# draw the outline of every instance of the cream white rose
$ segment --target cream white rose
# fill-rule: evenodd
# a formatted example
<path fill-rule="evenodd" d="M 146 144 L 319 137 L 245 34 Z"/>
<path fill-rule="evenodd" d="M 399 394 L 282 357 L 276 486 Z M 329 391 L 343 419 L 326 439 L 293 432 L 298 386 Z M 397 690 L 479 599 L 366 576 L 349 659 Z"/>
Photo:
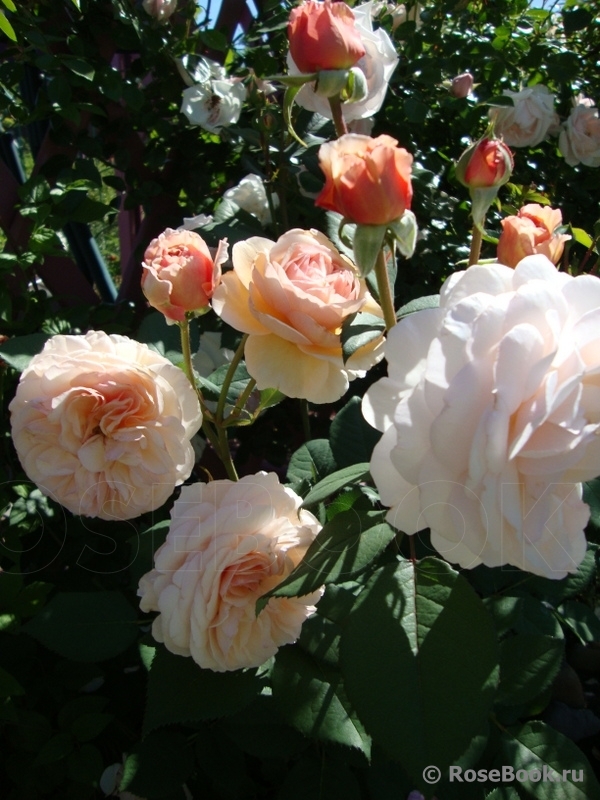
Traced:
<path fill-rule="evenodd" d="M 372 22 L 371 1 L 353 8 L 356 28 L 360 34 L 366 53 L 355 65 L 365 74 L 368 89 L 367 96 L 362 100 L 352 103 L 345 103 L 343 107 L 344 119 L 348 122 L 373 116 L 379 111 L 383 103 L 389 82 L 398 62 L 398 56 L 395 47 L 386 31 L 380 28 L 374 32 Z M 314 84 L 305 84 L 295 97 L 295 102 L 310 111 L 318 113 L 327 118 L 331 118 L 331 111 L 328 99 L 317 95 L 314 90 Z M 289 74 L 294 75 L 301 74 L 289 53 L 287 59 Z"/>
<path fill-rule="evenodd" d="M 195 462 L 190 440 L 199 428 L 202 420 L 198 399 L 182 371 L 147 346 L 122 336 L 89 331 L 85 336 L 58 335 L 51 338 L 22 374 L 15 397 L 10 405 L 13 441 L 24 470 L 42 491 L 76 514 L 107 519 L 128 519 L 158 508 L 190 474 Z"/>
<path fill-rule="evenodd" d="M 580 163 L 590 167 L 600 167 L 600 119 L 598 110 L 590 99 L 579 96 L 577 102 L 563 126 L 559 138 L 559 149 L 569 166 L 575 166 Z"/>
<path fill-rule="evenodd" d="M 182 94 L 181 112 L 185 114 L 191 124 L 200 126 L 209 132 L 218 133 L 221 127 L 226 127 L 238 121 L 246 94 L 246 90 L 242 82 L 231 79 L 215 79 L 202 84 L 186 88 Z"/>
<path fill-rule="evenodd" d="M 450 276 L 442 288 L 439 309 L 422 310 L 404 319 L 389 333 L 386 349 L 390 375 L 373 385 L 362 403 L 366 419 L 384 433 L 373 453 L 371 471 L 385 505 L 390 506 L 387 521 L 409 534 L 430 526 L 433 546 L 447 559 L 469 569 L 482 562 L 490 567 L 510 564 L 539 575 L 558 579 L 576 570 L 586 550 L 584 529 L 589 517 L 589 507 L 583 503 L 581 482 L 595 477 L 600 470 L 600 279 L 589 275 L 574 277 L 560 271 L 543 255 L 525 257 L 514 270 L 498 264 L 475 266 Z"/>
<path fill-rule="evenodd" d="M 223 198 L 231 201 L 248 213 L 256 217 L 262 225 L 269 224 L 272 220 L 265 187 L 261 178 L 255 174 L 249 174 L 240 181 L 236 186 L 224 191 Z M 279 199 L 275 193 L 273 197 L 273 205 L 277 207 L 279 203 Z"/>
<path fill-rule="evenodd" d="M 510 146 L 517 147 L 535 146 L 545 140 L 549 135 L 557 133 L 560 120 L 554 109 L 555 95 L 551 93 L 545 85 L 538 84 L 518 92 L 506 90 L 502 93 L 513 99 L 514 107 L 496 108 L 490 110 L 490 118 L 495 121 L 495 133 L 503 138 L 505 143 Z"/>
<path fill-rule="evenodd" d="M 303 622 L 312 612 L 323 590 L 297 598 L 272 598 L 257 618 L 255 608 L 257 599 L 285 579 L 299 562 L 321 528 L 317 518 L 300 508 L 302 501 L 293 491 L 281 485 L 275 473 L 261 473 L 244 477 L 238 482 L 221 480 L 184 486 L 171 512 L 171 525 L 166 541 L 155 553 L 155 568 L 141 579 L 138 592 L 142 611 L 160 611 L 153 624 L 153 636 L 175 654 L 192 657 L 201 667 L 219 672 L 259 666 L 275 654 L 278 648 L 297 639 Z"/>

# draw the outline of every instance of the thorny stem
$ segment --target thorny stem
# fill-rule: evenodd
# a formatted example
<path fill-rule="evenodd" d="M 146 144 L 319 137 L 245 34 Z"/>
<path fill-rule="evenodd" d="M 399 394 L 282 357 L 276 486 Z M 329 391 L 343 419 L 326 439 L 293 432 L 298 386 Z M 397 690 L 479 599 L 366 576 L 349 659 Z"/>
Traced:
<path fill-rule="evenodd" d="M 475 265 L 478 261 L 480 256 L 482 241 L 482 232 L 481 228 L 474 224 L 472 232 L 472 238 L 469 256 L 468 266 Z"/>
<path fill-rule="evenodd" d="M 384 248 L 382 247 L 377 257 L 375 268 L 375 272 L 380 301 L 387 330 L 390 330 L 396 323 L 395 307 L 387 270 Z"/>
<path fill-rule="evenodd" d="M 343 115 L 341 99 L 338 93 L 337 95 L 328 98 L 332 114 L 333 121 L 335 126 L 336 134 L 338 138 L 348 133 L 348 129 Z"/>

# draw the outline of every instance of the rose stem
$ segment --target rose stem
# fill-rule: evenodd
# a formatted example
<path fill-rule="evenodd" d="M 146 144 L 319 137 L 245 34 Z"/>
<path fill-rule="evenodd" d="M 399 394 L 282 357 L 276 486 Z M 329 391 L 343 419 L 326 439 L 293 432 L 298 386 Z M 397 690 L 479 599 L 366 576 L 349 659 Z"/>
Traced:
<path fill-rule="evenodd" d="M 383 246 L 378 254 L 375 266 L 375 271 L 380 301 L 387 330 L 390 330 L 396 323 L 396 318 L 393 299 L 386 264 L 384 249 Z"/>
<path fill-rule="evenodd" d="M 220 426 L 223 421 L 224 411 L 226 402 L 227 394 L 235 373 L 236 369 L 243 357 L 244 353 L 245 344 L 248 338 L 248 334 L 244 334 L 229 366 L 224 381 L 222 385 L 215 416 L 216 426 Z"/>
<path fill-rule="evenodd" d="M 306 441 L 310 441 L 312 437 L 310 425 L 309 410 L 308 401 L 305 399 L 300 399 L 300 406 L 304 440 Z"/>
<path fill-rule="evenodd" d="M 482 241 L 482 230 L 478 225 L 474 225 L 472 231 L 472 238 L 469 256 L 468 266 L 475 265 L 478 261 L 480 256 Z"/>
<path fill-rule="evenodd" d="M 234 407 L 231 412 L 230 417 L 234 417 L 238 415 L 243 409 L 248 399 L 256 386 L 256 381 L 252 378 L 248 383 L 246 387 L 238 399 Z"/>
<path fill-rule="evenodd" d="M 184 372 L 190 383 L 196 392 L 200 403 L 203 415 L 202 429 L 206 437 L 210 442 L 214 449 L 220 456 L 227 470 L 227 465 L 220 454 L 221 448 L 219 439 L 209 423 L 206 414 L 206 410 L 201 392 L 196 385 L 193 375 L 193 370 L 191 358 L 191 351 L 189 325 L 187 318 L 185 321 L 178 323 L 180 329 L 181 343 L 183 356 Z"/>
<path fill-rule="evenodd" d="M 342 106 L 339 94 L 328 98 L 332 114 L 333 121 L 335 126 L 336 134 L 338 138 L 348 133 L 348 129 L 345 122 L 342 109 Z"/>

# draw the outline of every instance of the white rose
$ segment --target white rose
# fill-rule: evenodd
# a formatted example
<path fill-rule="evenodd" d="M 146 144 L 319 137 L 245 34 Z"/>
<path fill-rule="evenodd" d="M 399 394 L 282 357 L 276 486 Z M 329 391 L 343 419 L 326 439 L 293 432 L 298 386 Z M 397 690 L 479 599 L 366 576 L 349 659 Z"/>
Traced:
<path fill-rule="evenodd" d="M 182 94 L 182 101 L 181 112 L 185 114 L 191 124 L 198 125 L 212 133 L 218 133 L 221 127 L 225 127 L 237 122 L 241 113 L 242 105 L 246 97 L 246 90 L 242 82 L 232 79 L 224 80 L 211 80 L 206 83 L 186 88 Z"/>
<path fill-rule="evenodd" d="M 147 346 L 122 336 L 91 331 L 84 336 L 57 335 L 51 338 L 22 374 L 15 397 L 10 405 L 13 440 L 22 465 L 29 478 L 44 492 L 76 514 L 107 519 L 129 519 L 159 507 L 190 474 L 195 462 L 190 440 L 199 428 L 202 420 L 198 399 L 183 372 Z"/>
<path fill-rule="evenodd" d="M 563 126 L 559 138 L 559 149 L 569 166 L 575 166 L 580 163 L 592 167 L 600 167 L 600 123 L 599 112 L 590 99 L 579 96 L 576 104 Z"/>
<path fill-rule="evenodd" d="M 201 667 L 219 672 L 259 666 L 275 654 L 278 648 L 297 639 L 303 622 L 312 612 L 323 590 L 302 597 L 270 599 L 263 611 L 256 617 L 255 606 L 258 598 L 284 580 L 299 562 L 321 528 L 317 519 L 301 507 L 302 499 L 291 490 L 281 485 L 275 473 L 261 473 L 244 477 L 238 482 L 222 480 L 185 486 L 171 513 L 171 525 L 166 541 L 155 554 L 155 569 L 141 578 L 138 592 L 142 611 L 160 611 L 153 624 L 153 636 L 175 654 L 192 657 Z"/>
<path fill-rule="evenodd" d="M 177 0 L 143 0 L 142 6 L 149 15 L 161 22 L 165 21 L 175 12 L 177 5 Z"/>
<path fill-rule="evenodd" d="M 590 508 L 583 503 L 581 482 L 597 476 L 600 462 L 600 279 L 590 275 L 574 277 L 560 271 L 543 255 L 525 257 L 514 270 L 498 264 L 474 266 L 450 276 L 441 289 L 440 307 L 409 315 L 390 331 L 386 347 L 390 375 L 371 386 L 362 405 L 366 419 L 384 433 L 372 456 L 371 471 L 384 504 L 391 507 L 387 521 L 409 534 L 430 526 L 432 545 L 447 559 L 469 569 L 482 562 L 490 567 L 510 564 L 539 575 L 559 579 L 576 570 L 586 550 L 584 531 Z"/>
<path fill-rule="evenodd" d="M 223 197 L 231 201 L 248 213 L 256 217 L 261 224 L 265 225 L 271 223 L 272 219 L 268 203 L 267 195 L 264 184 L 260 177 L 254 174 L 249 174 L 240 181 L 236 186 L 231 188 L 224 192 Z M 278 206 L 279 200 L 275 193 L 273 196 L 273 202 L 276 208 Z"/>
<path fill-rule="evenodd" d="M 551 93 L 547 87 L 540 83 L 516 93 L 506 89 L 503 94 L 513 99 L 514 107 L 496 108 L 490 110 L 490 118 L 495 121 L 495 132 L 498 136 L 502 136 L 507 145 L 517 147 L 535 146 L 545 140 L 549 134 L 555 135 L 558 131 L 559 118 L 554 109 L 555 95 Z"/>
<path fill-rule="evenodd" d="M 373 3 L 369 2 L 354 8 L 355 24 L 360 34 L 366 53 L 355 66 L 362 70 L 367 80 L 368 93 L 364 99 L 353 103 L 345 103 L 343 107 L 344 117 L 347 122 L 372 116 L 379 111 L 383 103 L 390 78 L 398 62 L 398 57 L 395 47 L 387 33 L 381 28 L 373 32 L 371 8 Z M 300 106 L 331 119 L 331 111 L 328 99 L 317 95 L 314 90 L 314 84 L 305 84 L 296 96 L 295 100 Z M 301 74 L 288 51 L 287 61 L 289 74 L 294 75 Z"/>

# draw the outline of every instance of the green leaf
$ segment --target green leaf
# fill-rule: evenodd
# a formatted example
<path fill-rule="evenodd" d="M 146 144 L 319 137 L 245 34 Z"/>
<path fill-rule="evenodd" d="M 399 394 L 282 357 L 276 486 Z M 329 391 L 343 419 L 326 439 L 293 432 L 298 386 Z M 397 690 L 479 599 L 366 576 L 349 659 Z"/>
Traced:
<path fill-rule="evenodd" d="M 242 751 L 258 758 L 291 758 L 309 746 L 309 741 L 296 729 L 286 724 L 276 706 L 272 695 L 259 695 L 250 705 L 235 714 L 220 721 L 219 726 L 226 734 Z"/>
<path fill-rule="evenodd" d="M 36 333 L 12 338 L 0 344 L 0 359 L 4 361 L 16 370 L 20 372 L 24 371 L 27 367 L 33 356 L 39 354 L 50 337 L 50 336 L 40 333 Z"/>
<path fill-rule="evenodd" d="M 177 790 L 189 777 L 194 769 L 193 753 L 186 737 L 178 731 L 166 730 L 153 732 L 142 740 L 138 750 L 126 758 L 123 778 L 119 787 L 119 792 L 128 791 L 135 795 L 150 798 L 164 798 Z"/>
<path fill-rule="evenodd" d="M 514 107 L 514 102 L 512 97 L 508 95 L 498 95 L 500 96 L 495 96 L 485 101 L 482 105 L 486 105 L 494 107 L 506 108 L 506 107 L 510 108 Z"/>
<path fill-rule="evenodd" d="M 206 398 L 210 400 L 218 401 L 224 381 L 229 369 L 230 364 L 224 364 L 216 370 L 206 379 L 199 377 L 198 382 Z M 244 363 L 240 363 L 235 370 L 234 375 L 229 387 L 226 400 L 230 404 L 234 404 L 243 392 L 251 378 Z"/>
<path fill-rule="evenodd" d="M 12 696 L 25 694 L 25 691 L 19 682 L 9 673 L 0 667 L 0 698 L 4 699 Z"/>
<path fill-rule="evenodd" d="M 85 743 L 67 757 L 67 777 L 76 782 L 95 786 L 104 768 L 104 762 L 100 751 L 94 746 Z"/>
<path fill-rule="evenodd" d="M 167 325 L 164 315 L 159 312 L 151 312 L 143 321 L 139 328 L 135 338 L 139 341 L 148 345 L 176 365 L 180 364 L 183 359 L 181 345 L 180 330 L 177 325 Z M 192 324 L 190 333 L 192 352 L 197 351 L 199 344 L 198 326 Z"/>
<path fill-rule="evenodd" d="M 338 798 L 345 800 L 360 800 L 364 796 L 356 777 L 349 765 L 340 759 L 332 758 L 328 752 L 326 757 L 311 752 L 303 755 L 287 773 L 283 782 L 277 793 L 277 800 L 334 800 Z"/>
<path fill-rule="evenodd" d="M 600 641 L 600 621 L 591 608 L 583 603 L 572 600 L 569 600 L 562 605 L 559 610 L 564 622 L 570 629 L 584 644 L 589 642 Z"/>
<path fill-rule="evenodd" d="M 516 775 L 519 770 L 529 771 L 538 770 L 539 777 L 537 781 L 518 780 L 519 796 L 539 800 L 600 800 L 600 786 L 594 774 L 594 770 L 578 747 L 571 741 L 548 725 L 536 720 L 518 727 L 510 728 L 500 736 L 500 748 L 497 760 L 498 765 L 511 765 Z M 542 780 L 544 767 L 549 771 L 555 771 L 561 781 Z M 581 774 L 582 781 L 573 782 L 572 770 L 574 770 L 578 779 Z M 563 774 L 563 770 L 569 770 L 569 775 Z"/>
<path fill-rule="evenodd" d="M 563 10 L 563 22 L 565 34 L 568 36 L 573 33 L 586 28 L 594 21 L 594 17 L 587 8 L 580 7 L 573 10 Z"/>
<path fill-rule="evenodd" d="M 383 512 L 377 511 L 359 513 L 352 509 L 338 514 L 332 521 L 326 524 L 311 544 L 302 560 L 286 579 L 260 598 L 257 604 L 257 609 L 263 609 L 269 597 L 290 597 L 301 596 L 312 593 L 325 584 L 345 581 L 361 572 L 372 562 L 394 537 L 396 532 L 383 520 Z"/>
<path fill-rule="evenodd" d="M 366 313 L 357 313 L 345 321 L 342 327 L 341 339 L 342 347 L 342 352 L 344 363 L 356 352 L 370 343 L 381 338 L 385 327 L 385 323 L 383 319 L 372 314 Z"/>
<path fill-rule="evenodd" d="M 498 677 L 498 652 L 493 624 L 482 603 L 465 579 L 444 562 L 430 557 L 418 563 L 407 561 L 387 565 L 374 574 L 360 595 L 359 603 L 344 624 L 340 652 L 343 675 L 348 696 L 373 740 L 399 761 L 421 790 L 428 788 L 422 777 L 426 766 L 435 765 L 445 773 L 486 725 Z"/>
<path fill-rule="evenodd" d="M 255 671 L 216 672 L 201 668 L 189 657 L 177 656 L 162 648 L 158 648 L 149 672 L 148 696 L 144 724 L 144 734 L 164 725 L 214 719 L 235 713 L 249 703 L 261 691 L 262 683 Z"/>
<path fill-rule="evenodd" d="M 71 735 L 66 733 L 59 733 L 51 738 L 43 744 L 34 762 L 37 765 L 45 765 L 54 763 L 67 757 L 73 751 L 73 740 Z"/>
<path fill-rule="evenodd" d="M 62 62 L 75 74 L 89 81 L 93 81 L 95 76 L 95 71 L 91 64 L 83 59 L 73 56 L 66 55 L 61 58 Z"/>
<path fill-rule="evenodd" d="M 336 414 L 330 429 L 330 442 L 333 454 L 337 464 L 342 468 L 369 461 L 375 446 L 381 437 L 381 433 L 369 425 L 364 418 L 361 411 L 361 397 L 352 397 L 346 405 Z"/>
<path fill-rule="evenodd" d="M 287 482 L 292 482 L 306 480 L 311 483 L 319 481 L 336 470 L 337 466 L 334 459 L 328 439 L 313 439 L 301 446 L 291 457 L 287 473 Z"/>
<path fill-rule="evenodd" d="M 439 306 L 440 294 L 424 296 L 411 301 L 403 306 L 397 311 L 396 316 L 397 320 L 421 310 L 431 308 L 438 308 Z"/>
<path fill-rule="evenodd" d="M 580 244 L 589 249 L 593 246 L 594 242 L 593 238 L 583 229 L 570 226 L 569 231 L 573 237 L 576 242 Z"/>
<path fill-rule="evenodd" d="M 6 17 L 3 11 L 0 11 L 0 30 L 10 39 L 15 42 L 18 41 L 14 30 L 11 24 Z"/>
<path fill-rule="evenodd" d="M 554 613 L 539 599 L 528 595 L 522 596 L 496 596 L 484 599 L 484 604 L 494 620 L 498 634 L 502 635 L 512 628 L 516 633 L 550 636 L 559 639 L 563 638 L 562 629 Z"/>
<path fill-rule="evenodd" d="M 589 524 L 600 531 L 600 478 L 595 479 L 583 483 L 583 498 L 590 508 L 590 520 Z"/>
<path fill-rule="evenodd" d="M 118 591 L 100 591 L 96 592 L 66 592 L 56 594 L 40 613 L 26 624 L 23 630 L 50 649 L 69 659 L 85 662 L 101 661 L 112 658 L 122 652 L 134 642 L 138 635 L 137 612 Z"/>
<path fill-rule="evenodd" d="M 359 749 L 370 758 L 370 738 L 351 706 L 344 690 L 340 673 L 320 663 L 296 646 L 289 646 L 281 649 L 276 656 L 272 677 L 274 698 L 285 721 L 310 738 L 331 742 Z"/>
<path fill-rule="evenodd" d="M 82 715 L 75 720 L 71 729 L 73 736 L 80 742 L 85 742 L 96 738 L 108 725 L 114 718 L 112 714 L 104 713 L 92 713 Z"/>
<path fill-rule="evenodd" d="M 560 669 L 564 651 L 564 641 L 540 635 L 521 634 L 510 637 L 500 644 L 500 682 L 498 688 L 497 701 L 503 704 L 515 706 L 528 703 L 549 687 Z"/>
<path fill-rule="evenodd" d="M 13 0 L 2 0 L 3 5 L 10 11 L 12 12 L 16 12 L 17 8 Z"/>
<path fill-rule="evenodd" d="M 336 493 L 346 486 L 360 481 L 368 477 L 370 466 L 368 462 L 363 462 L 346 467 L 327 476 L 316 484 L 310 491 L 304 499 L 303 506 L 307 507 L 322 502 Z"/>
<path fill-rule="evenodd" d="M 404 104 L 404 110 L 407 120 L 411 123 L 420 125 L 424 123 L 430 110 L 428 105 L 413 97 L 409 97 Z"/>

